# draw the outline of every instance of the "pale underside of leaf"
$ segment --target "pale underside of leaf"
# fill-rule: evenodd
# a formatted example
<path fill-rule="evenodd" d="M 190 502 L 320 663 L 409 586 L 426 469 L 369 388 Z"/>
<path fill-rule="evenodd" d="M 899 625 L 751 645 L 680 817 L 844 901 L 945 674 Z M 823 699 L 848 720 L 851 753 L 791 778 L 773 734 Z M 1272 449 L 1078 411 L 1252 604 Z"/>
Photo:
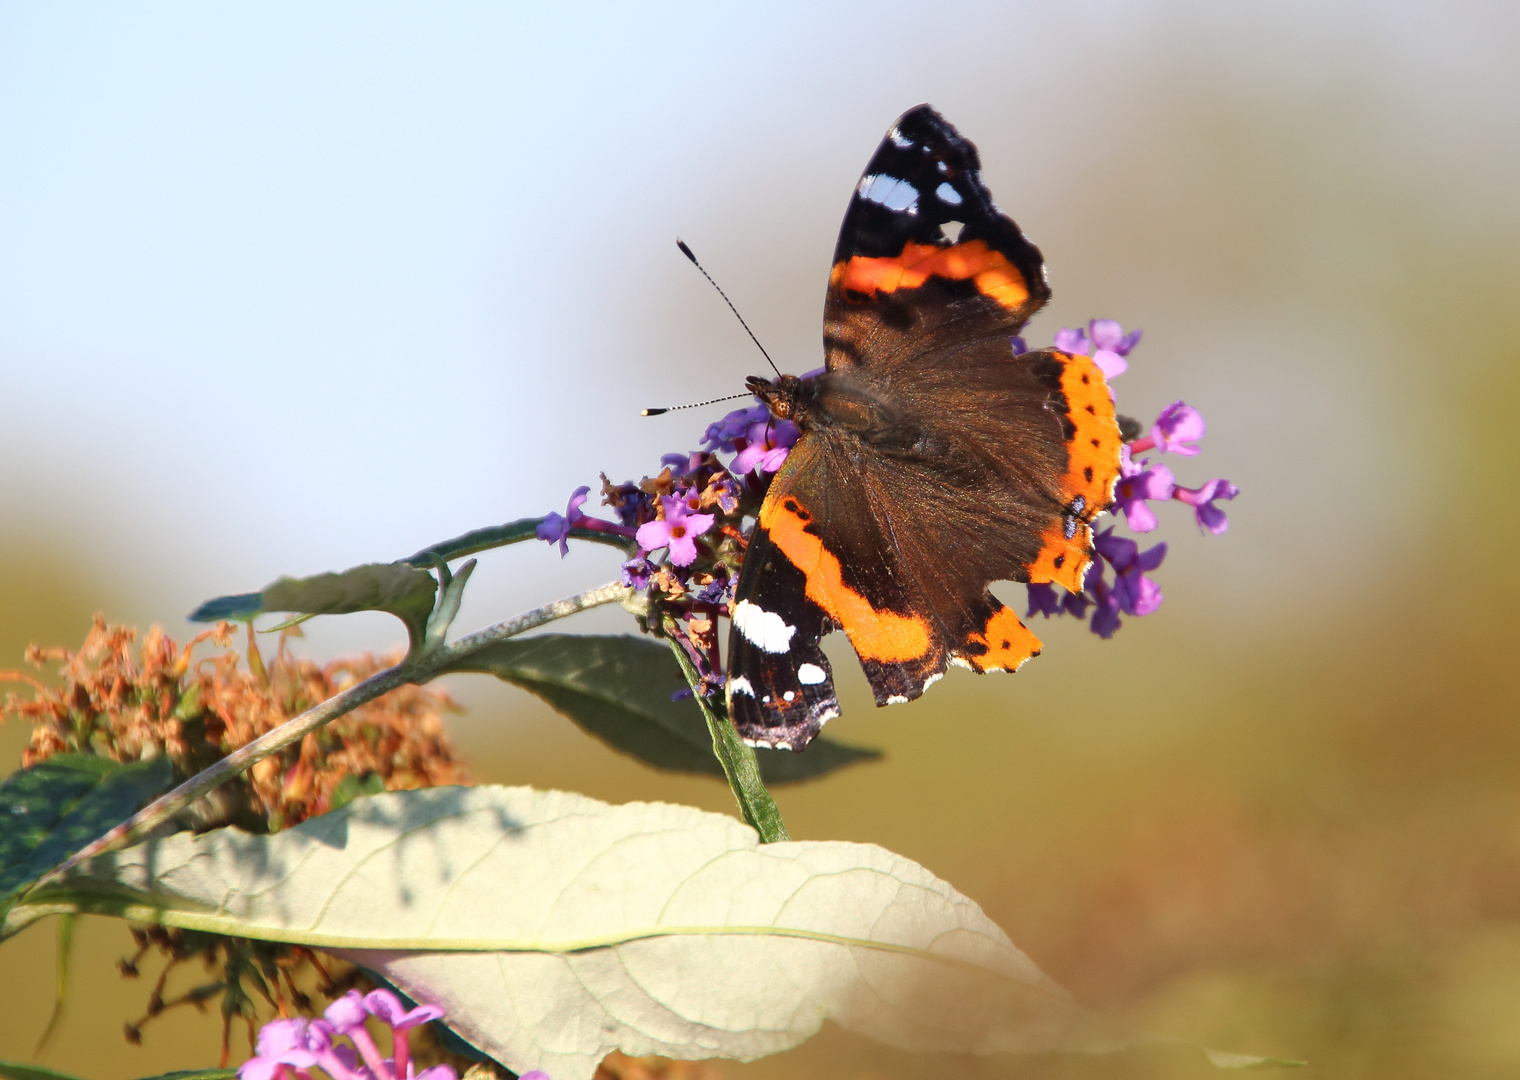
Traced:
<path fill-rule="evenodd" d="M 370 797 L 276 835 L 255 836 L 224 830 L 196 837 L 179 834 L 102 859 L 36 901 L 72 900 L 86 908 L 228 933 L 315 944 L 381 972 L 410 996 L 443 1004 L 457 1032 L 517 1072 L 542 1067 L 558 1080 L 587 1080 L 607 1052 L 750 1059 L 797 1045 L 827 1020 L 908 1049 L 982 1052 L 1112 1048 L 1121 1043 L 1034 965 L 974 903 L 915 863 L 873 845 L 833 842 L 759 843 L 753 830 L 730 818 L 665 803 L 610 805 L 569 793 L 483 787 L 418 790 Z"/>

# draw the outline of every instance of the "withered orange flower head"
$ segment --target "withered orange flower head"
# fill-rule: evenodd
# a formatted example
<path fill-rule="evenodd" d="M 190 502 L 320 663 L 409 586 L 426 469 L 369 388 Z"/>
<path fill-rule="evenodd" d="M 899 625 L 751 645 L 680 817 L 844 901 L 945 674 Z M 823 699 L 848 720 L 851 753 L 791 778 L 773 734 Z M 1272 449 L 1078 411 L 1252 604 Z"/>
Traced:
<path fill-rule="evenodd" d="M 289 632 L 282 633 L 274 659 L 266 665 L 250 633 L 247 663 L 230 646 L 236 628 L 225 621 L 181 647 L 154 625 L 134 651 L 137 630 L 108 624 L 99 614 L 79 650 L 28 648 L 25 660 L 37 670 L 56 663 L 59 682 L 53 686 L 23 671 L 0 672 L 0 680 L 29 683 L 35 692 L 28 702 L 10 693 L 0 707 L 0 717 L 30 721 L 34 731 L 22 765 L 29 766 L 65 751 L 91 753 L 126 762 L 167 754 L 180 781 L 313 706 L 395 662 L 397 658 L 366 655 L 322 665 L 292 655 Z M 442 715 L 458 708 L 444 692 L 406 685 L 343 716 L 198 802 L 187 812 L 195 829 L 231 824 L 254 831 L 278 830 L 323 812 L 361 793 L 467 782 L 467 773 L 444 732 Z M 192 655 L 203 644 L 218 650 L 197 660 Z"/>

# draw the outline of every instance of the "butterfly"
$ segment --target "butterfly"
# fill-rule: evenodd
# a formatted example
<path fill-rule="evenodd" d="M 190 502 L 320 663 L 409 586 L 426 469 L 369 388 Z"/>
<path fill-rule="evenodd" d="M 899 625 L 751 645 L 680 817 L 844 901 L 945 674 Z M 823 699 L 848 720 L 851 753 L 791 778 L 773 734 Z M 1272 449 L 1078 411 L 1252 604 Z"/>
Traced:
<path fill-rule="evenodd" d="M 1055 350 L 1016 352 L 1012 338 L 1050 296 L 1041 252 L 990 199 L 975 146 L 927 104 L 899 117 L 873 154 L 850 200 L 834 255 L 824 309 L 825 370 L 814 378 L 752 376 L 746 383 L 777 419 L 793 420 L 801 433 L 768 490 L 750 536 L 733 600 L 725 695 L 731 720 L 750 745 L 802 750 L 840 710 L 821 639 L 837 628 L 847 634 L 880 706 L 915 700 L 955 662 L 977 672 L 1012 671 L 1041 650 L 1039 639 L 987 589 L 992 581 L 1051 582 L 1079 592 L 1093 551 L 1092 519 L 1110 505 L 1120 469 L 1121 439 L 1108 386 L 1091 358 Z"/>

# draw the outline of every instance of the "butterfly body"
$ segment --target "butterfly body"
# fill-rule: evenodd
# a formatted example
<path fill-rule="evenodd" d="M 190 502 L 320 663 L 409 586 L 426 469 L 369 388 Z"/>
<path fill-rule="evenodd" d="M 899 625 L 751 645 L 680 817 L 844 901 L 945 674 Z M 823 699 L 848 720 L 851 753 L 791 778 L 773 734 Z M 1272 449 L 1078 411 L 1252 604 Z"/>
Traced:
<path fill-rule="evenodd" d="M 994 204 L 982 183 L 975 148 L 927 105 L 900 117 L 874 155 L 846 212 L 825 304 L 825 371 L 812 379 L 751 377 L 747 385 L 779 419 L 792 419 L 802 433 L 767 491 L 735 592 L 727 687 L 730 715 L 746 741 L 800 750 L 839 709 L 820 639 L 836 628 L 847 632 L 880 705 L 915 699 L 954 662 L 979 671 L 1012 670 L 1039 651 L 1039 641 L 986 588 L 994 580 L 1057 582 L 1077 591 L 1091 555 L 1091 520 L 1109 504 L 1119 471 L 1119 434 L 1103 375 L 1087 357 L 1054 351 L 1017 353 L 1010 339 L 1049 295 L 1039 251 Z"/>

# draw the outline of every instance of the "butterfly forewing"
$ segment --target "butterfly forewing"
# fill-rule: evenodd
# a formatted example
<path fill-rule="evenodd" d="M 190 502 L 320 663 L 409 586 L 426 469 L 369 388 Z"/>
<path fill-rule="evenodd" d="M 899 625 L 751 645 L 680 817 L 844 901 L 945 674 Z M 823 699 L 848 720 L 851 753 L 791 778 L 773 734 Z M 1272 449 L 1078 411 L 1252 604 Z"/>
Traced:
<path fill-rule="evenodd" d="M 879 367 L 925 343 L 929 334 L 941 341 L 1014 334 L 1049 297 L 1041 254 L 1011 219 L 998 210 L 981 179 L 977 149 L 929 106 L 922 104 L 898 119 L 873 155 L 850 201 L 837 243 L 825 307 L 825 353 L 830 369 L 867 362 Z"/>

